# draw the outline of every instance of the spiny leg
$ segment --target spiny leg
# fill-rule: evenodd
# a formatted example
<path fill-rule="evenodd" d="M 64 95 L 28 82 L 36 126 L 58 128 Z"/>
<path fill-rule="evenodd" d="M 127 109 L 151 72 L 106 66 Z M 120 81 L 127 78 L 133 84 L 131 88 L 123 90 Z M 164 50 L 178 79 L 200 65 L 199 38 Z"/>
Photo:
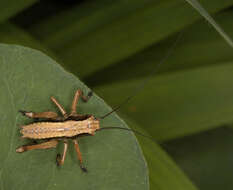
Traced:
<path fill-rule="evenodd" d="M 47 119 L 56 120 L 58 117 L 57 113 L 49 111 L 47 112 L 40 112 L 34 113 L 36 112 L 32 112 L 20 110 L 18 111 L 24 115 L 24 116 L 35 119 Z"/>
<path fill-rule="evenodd" d="M 21 153 L 29 150 L 38 149 L 44 149 L 55 148 L 57 146 L 58 142 L 57 140 L 52 140 L 38 144 L 32 145 L 24 145 L 16 149 L 17 154 L 18 153 Z"/>
<path fill-rule="evenodd" d="M 87 96 L 84 96 L 82 90 L 78 89 L 75 94 L 73 100 L 71 108 L 71 112 L 70 115 L 73 116 L 77 115 L 76 108 L 79 98 L 80 96 L 84 102 L 87 102 L 90 98 L 92 96 L 92 92 L 89 92 Z"/>
<path fill-rule="evenodd" d="M 62 105 L 59 104 L 57 100 L 53 97 L 51 97 L 51 99 L 53 102 L 58 108 L 64 117 L 65 118 L 67 118 L 67 114 L 65 110 L 62 106 Z"/>
<path fill-rule="evenodd" d="M 80 168 L 83 170 L 81 171 L 87 172 L 87 169 L 83 166 L 83 162 L 81 153 L 78 143 L 76 139 L 73 140 L 73 141 L 77 155 L 78 158 L 80 162 Z"/>
<path fill-rule="evenodd" d="M 57 165 L 59 166 L 63 165 L 65 160 L 66 154 L 68 148 L 68 144 L 67 140 L 64 140 L 64 146 L 63 155 L 62 156 L 59 154 L 57 154 L 56 161 Z"/>

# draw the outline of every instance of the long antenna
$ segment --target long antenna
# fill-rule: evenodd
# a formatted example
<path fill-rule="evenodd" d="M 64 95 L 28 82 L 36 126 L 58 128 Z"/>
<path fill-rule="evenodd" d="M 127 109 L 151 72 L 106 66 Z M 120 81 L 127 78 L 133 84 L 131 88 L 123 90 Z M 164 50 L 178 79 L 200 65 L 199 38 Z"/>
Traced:
<path fill-rule="evenodd" d="M 122 127 L 115 127 L 109 126 L 111 127 L 102 127 L 96 131 L 106 130 L 113 129 L 119 129 L 129 131 L 134 132 L 134 133 L 147 138 L 155 142 L 156 142 L 155 139 L 148 135 L 146 135 L 136 130 Z"/>
<path fill-rule="evenodd" d="M 173 52 L 176 46 L 181 38 L 183 34 L 183 32 L 180 32 L 174 43 L 172 45 L 168 50 L 166 54 L 159 63 L 159 64 L 156 65 L 154 72 L 153 71 L 151 77 L 149 76 L 148 78 L 141 82 L 141 83 L 133 92 L 133 93 L 124 100 L 117 106 L 111 111 L 104 115 L 100 117 L 99 118 L 99 119 L 103 119 L 119 109 L 125 104 L 129 102 L 132 99 L 147 85 L 148 85 L 152 77 L 153 76 L 157 73 L 160 67 L 170 56 Z"/>

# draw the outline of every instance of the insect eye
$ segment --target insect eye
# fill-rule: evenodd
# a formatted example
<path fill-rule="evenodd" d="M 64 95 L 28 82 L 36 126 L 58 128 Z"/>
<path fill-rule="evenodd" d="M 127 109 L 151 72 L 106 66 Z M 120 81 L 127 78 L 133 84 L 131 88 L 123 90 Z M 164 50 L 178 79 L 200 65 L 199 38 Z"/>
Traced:
<path fill-rule="evenodd" d="M 98 121 L 100 119 L 96 117 L 93 117 L 95 118 L 93 119 Z"/>

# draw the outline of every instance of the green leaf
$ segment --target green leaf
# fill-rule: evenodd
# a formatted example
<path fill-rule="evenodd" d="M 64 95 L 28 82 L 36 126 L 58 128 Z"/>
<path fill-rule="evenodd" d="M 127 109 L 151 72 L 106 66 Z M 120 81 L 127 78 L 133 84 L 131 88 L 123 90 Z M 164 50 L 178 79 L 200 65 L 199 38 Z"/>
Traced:
<path fill-rule="evenodd" d="M 170 141 L 164 145 L 168 152 L 185 172 L 196 185 L 201 189 L 205 189 L 218 190 L 224 188 L 224 190 L 231 190 L 233 185 L 232 179 L 233 173 L 232 167 L 233 163 L 232 157 L 233 157 L 232 147 L 233 145 L 233 133 L 232 129 L 223 127 L 212 130 L 206 132 L 183 138 L 171 141 Z"/>
<path fill-rule="evenodd" d="M 81 38 L 84 35 L 95 30 L 100 27 L 109 23 L 114 20 L 135 10 L 151 2 L 148 0 L 143 0 L 145 1 L 137 0 L 127 0 L 129 1 L 121 0 L 101 0 L 99 1 L 86 1 L 81 4 L 79 4 L 71 9 L 66 10 L 47 19 L 33 25 L 29 28 L 30 32 L 31 32 L 48 46 L 54 49 L 58 49 L 70 43 L 75 39 Z"/>
<path fill-rule="evenodd" d="M 137 86 L 142 85 L 143 80 L 136 79 L 97 87 L 95 91 L 109 103 L 113 105 L 119 105 L 120 102 L 130 95 L 136 93 L 136 97 L 130 102 L 122 107 L 121 111 L 133 119 L 156 139 L 162 141 L 187 135 L 214 128 L 220 124 L 232 122 L 233 106 L 233 89 L 231 89 L 233 77 L 232 73 L 233 69 L 233 64 L 231 62 L 223 64 L 215 65 L 185 71 L 181 71 L 152 77 L 147 87 L 142 90 L 137 94 L 134 90 L 140 88 Z"/>
<path fill-rule="evenodd" d="M 9 22 L 6 22 L 0 25 L 0 39 L 1 43 L 19 44 L 21 45 L 33 47 L 35 48 L 35 41 L 31 36 L 21 29 L 15 25 Z"/>
<path fill-rule="evenodd" d="M 24 9 L 30 6 L 36 2 L 38 0 L 20 0 L 14 1 L 16 0 L 9 0 L 5 1 L 0 1 L 0 22 L 4 21 L 8 19 Z"/>
<path fill-rule="evenodd" d="M 189 4 L 199 12 L 218 32 L 232 48 L 233 46 L 233 42 L 232 40 L 225 32 L 216 22 L 209 14 L 201 5 L 197 0 L 186 0 Z"/>
<path fill-rule="evenodd" d="M 4 23 L 0 25 L 0 42 L 3 43 L 14 44 L 18 44 L 24 46 L 25 46 L 39 50 L 44 52 L 48 54 L 54 58 L 55 56 L 45 47 L 38 41 L 35 39 L 28 33 L 24 30 L 14 24 L 13 24 L 9 22 L 4 22 Z"/>
<path fill-rule="evenodd" d="M 71 74 L 65 71 L 54 61 L 40 52 L 19 46 L 5 45 L 0 45 L 0 70 L 1 74 L 0 87 L 1 91 L 0 98 L 0 142 L 1 146 L 0 163 L 0 185 L 1 189 L 40 189 L 59 190 L 68 189 L 123 189 L 127 190 L 132 189 L 149 189 L 148 180 L 147 167 L 143 156 L 135 137 L 131 134 L 124 132 L 118 132 L 111 130 L 101 131 L 92 136 L 80 138 L 79 142 L 83 157 L 84 163 L 89 172 L 84 174 L 79 167 L 79 164 L 72 144 L 71 143 L 65 163 L 60 169 L 55 165 L 55 158 L 57 153 L 62 151 L 62 144 L 57 149 L 30 151 L 20 154 L 15 152 L 16 148 L 30 141 L 28 140 L 20 140 L 19 126 L 24 125 L 31 122 L 30 119 L 23 117 L 18 111 L 19 109 L 33 111 L 45 111 L 50 110 L 55 111 L 56 109 L 49 99 L 50 96 L 55 96 L 68 112 L 74 92 L 78 88 L 82 89 L 86 95 L 89 90 L 84 84 Z M 98 117 L 112 110 L 98 96 L 94 95 L 87 104 L 79 101 L 78 112 L 92 114 Z M 101 126 L 107 125 L 127 127 L 125 123 L 115 114 L 113 114 L 101 122 Z"/>
<path fill-rule="evenodd" d="M 160 190 L 166 190 L 170 189 L 177 190 L 195 190 L 197 189 L 187 177 L 174 162 L 172 159 L 155 140 L 146 137 L 135 133 L 140 144 L 148 164 L 150 180 L 150 189 L 153 190 L 159 189 Z M 149 137 L 151 136 L 138 125 L 127 117 L 123 116 L 124 120 L 128 123 L 131 128 Z"/>
<path fill-rule="evenodd" d="M 164 59 L 175 42 L 180 35 L 174 35 L 144 50 L 129 58 L 105 68 L 84 79 L 90 86 L 98 85 L 102 85 L 106 83 L 111 83 L 115 81 L 134 79 L 141 77 L 148 77 L 157 73 L 161 74 L 167 72 L 172 72 L 180 70 L 189 69 L 206 66 L 213 64 L 221 64 L 233 60 L 232 48 L 226 43 L 221 38 L 212 28 L 206 25 L 206 21 L 202 20 L 193 24 L 182 31 L 182 35 L 179 39 L 177 44 L 162 65 L 156 71 L 156 65 L 158 65 L 160 61 Z M 233 36 L 233 27 L 232 23 L 233 17 L 233 11 L 225 11 L 215 15 L 215 19 L 225 28 L 229 35 Z"/>
<path fill-rule="evenodd" d="M 89 32 L 88 28 L 96 23 L 94 22 L 102 22 L 98 20 L 85 20 L 86 25 L 71 24 L 69 31 L 74 31 L 73 35 L 65 32 L 59 35 L 60 36 L 57 40 L 58 43 L 62 41 L 62 46 L 57 46 L 55 40 L 50 44 L 54 44 L 58 54 L 66 63 L 66 67 L 74 73 L 79 75 L 81 77 L 85 77 L 90 75 L 96 71 L 106 67 L 111 64 L 116 63 L 125 59 L 164 39 L 173 34 L 188 26 L 202 17 L 194 11 L 186 2 L 179 0 L 174 1 L 151 1 L 138 8 L 133 11 L 129 11 L 128 13 L 108 21 L 106 24 L 93 28 Z M 217 12 L 233 4 L 233 2 L 227 0 L 214 4 L 216 6 L 211 6 L 213 0 L 206 4 L 210 6 L 210 12 Z M 82 33 L 83 30 L 88 32 L 79 37 L 78 33 Z M 48 36 L 48 40 L 52 38 L 52 36 Z M 165 12 L 167 16 L 163 16 Z M 66 35 L 68 40 L 66 42 Z M 109 15 L 105 15 L 107 18 Z"/>

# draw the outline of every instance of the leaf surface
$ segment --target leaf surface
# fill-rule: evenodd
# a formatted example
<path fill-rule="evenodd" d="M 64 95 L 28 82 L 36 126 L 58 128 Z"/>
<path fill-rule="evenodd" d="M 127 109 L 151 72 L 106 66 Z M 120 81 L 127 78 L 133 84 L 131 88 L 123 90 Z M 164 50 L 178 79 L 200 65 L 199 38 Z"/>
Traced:
<path fill-rule="evenodd" d="M 56 111 L 55 106 L 50 102 L 49 97 L 54 96 L 63 105 L 68 112 L 74 93 L 77 88 L 81 88 L 85 94 L 90 90 L 84 84 L 71 74 L 65 71 L 51 59 L 45 55 L 37 51 L 27 48 L 19 46 L 5 45 L 0 45 L 0 70 L 1 74 L 0 87 L 1 91 L 0 98 L 0 142 L 1 146 L 0 163 L 0 185 L 1 189 L 32 189 L 36 190 L 45 189 L 49 190 L 78 189 L 123 189 L 127 190 L 132 189 L 149 189 L 147 167 L 143 156 L 136 139 L 133 135 L 129 133 L 112 131 L 111 130 L 98 132 L 94 136 L 90 136 L 79 138 L 79 142 L 85 165 L 88 169 L 88 173 L 83 173 L 79 167 L 79 164 L 72 144 L 70 143 L 65 163 L 62 167 L 58 168 L 55 163 L 56 154 L 62 151 L 62 143 L 60 143 L 57 149 L 41 150 L 30 151 L 20 154 L 15 152 L 16 148 L 31 141 L 27 140 L 20 140 L 19 126 L 32 122 L 31 120 L 22 116 L 17 110 L 37 111 L 37 112 L 50 110 Z M 88 113 L 96 116 L 100 116 L 111 110 L 98 96 L 94 95 L 87 104 L 80 102 L 78 108 L 78 113 Z M 125 123 L 115 114 L 113 114 L 101 122 L 101 126 L 106 125 L 127 127 Z"/>
<path fill-rule="evenodd" d="M 223 185 L 225 190 L 231 190 L 233 185 L 232 179 L 233 173 L 232 166 L 233 162 L 231 158 L 233 157 L 232 147 L 233 143 L 233 130 L 223 125 L 216 129 L 207 131 L 203 133 L 200 133 L 187 137 L 170 141 L 164 144 L 164 147 L 176 162 L 183 170 L 196 185 L 201 189 L 206 189 L 217 190 L 222 189 Z"/>
<path fill-rule="evenodd" d="M 190 25 L 202 17 L 188 3 L 182 0 L 150 1 L 136 1 L 130 0 L 130 3 L 123 1 L 114 2 L 114 5 L 106 4 L 101 8 L 96 5 L 95 9 L 88 8 L 88 6 L 80 6 L 79 9 L 83 8 L 76 17 L 71 13 L 62 14 L 54 17 L 43 25 L 40 25 L 31 31 L 38 34 L 43 37 L 42 41 L 58 53 L 58 54 L 66 63 L 65 67 L 75 74 L 83 78 L 91 75 L 95 72 L 107 67 L 108 66 L 133 56 L 147 48 L 174 34 L 184 28 Z M 233 4 L 233 1 L 225 0 L 220 2 L 218 1 L 209 0 L 203 3 L 207 10 L 211 13 L 215 13 Z M 58 30 L 52 24 L 59 25 Z M 89 13 L 87 16 L 84 10 Z M 77 8 L 72 11 L 77 12 Z M 52 25 L 52 29 L 48 30 Z"/>
<path fill-rule="evenodd" d="M 140 135 L 137 133 L 135 133 L 137 138 L 139 141 L 148 164 L 149 173 L 150 181 L 150 189 L 153 190 L 159 189 L 160 190 L 166 190 L 170 189 L 177 190 L 197 190 L 197 188 L 189 179 L 173 160 L 156 141 L 152 138 L 146 138 L 151 136 L 150 135 L 132 120 L 125 116 L 122 116 L 129 126 L 132 126 L 132 129 L 137 131 L 144 135 L 148 136 L 147 137 Z"/>
<path fill-rule="evenodd" d="M 194 8 L 208 21 L 215 29 L 223 38 L 232 48 L 233 46 L 233 42 L 232 40 L 219 25 L 210 15 L 198 1 L 199 0 L 185 0 Z"/>
<path fill-rule="evenodd" d="M 18 26 L 9 22 L 5 22 L 0 25 L 0 42 L 3 43 L 12 44 L 16 44 L 32 48 L 39 50 L 47 54 L 54 59 L 57 60 L 57 58 L 49 49 L 42 45 L 39 41 L 32 37 L 29 33 Z"/>
<path fill-rule="evenodd" d="M 217 32 L 207 25 L 205 20 L 201 20 L 193 24 L 182 31 L 182 34 L 176 34 L 136 54 L 120 62 L 111 65 L 93 74 L 89 77 L 84 79 L 90 86 L 102 85 L 107 83 L 111 83 L 115 81 L 126 80 L 152 76 L 154 75 L 183 70 L 209 66 L 212 64 L 221 64 L 233 60 L 232 48 L 219 36 Z M 225 11 L 215 15 L 215 19 L 222 25 L 229 35 L 233 37 L 233 27 L 232 23 L 233 17 L 233 11 Z M 157 70 L 156 66 L 167 57 L 163 63 Z M 178 40 L 175 47 L 170 51 L 173 45 Z M 167 56 L 169 51 L 172 52 Z"/>

